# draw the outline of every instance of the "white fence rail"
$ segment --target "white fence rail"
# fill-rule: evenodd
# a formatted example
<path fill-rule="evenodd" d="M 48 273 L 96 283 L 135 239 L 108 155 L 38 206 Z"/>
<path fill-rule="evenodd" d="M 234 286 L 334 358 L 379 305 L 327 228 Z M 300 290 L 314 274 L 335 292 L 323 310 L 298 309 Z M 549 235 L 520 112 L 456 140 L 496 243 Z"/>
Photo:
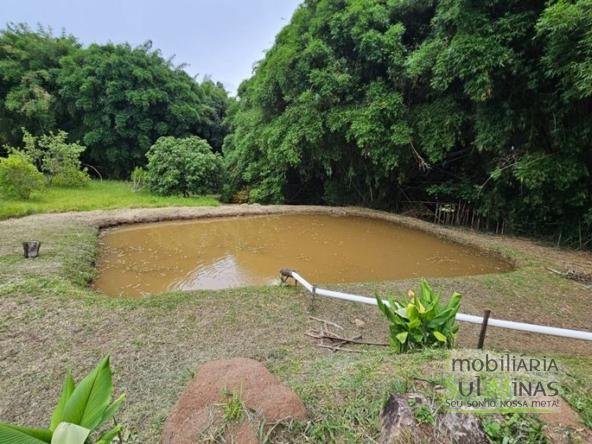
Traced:
<path fill-rule="evenodd" d="M 576 339 L 592 341 L 592 332 L 554 327 L 549 326 L 489 318 L 486 325 L 502 328 L 528 332 L 536 333 Z M 289 277 L 301 284 L 304 288 L 315 296 L 319 296 L 373 305 L 377 305 L 376 299 L 374 298 L 318 288 L 307 281 L 295 271 L 283 268 L 280 272 L 283 278 Z M 455 316 L 457 320 L 476 324 L 483 324 L 484 317 L 459 313 Z M 384 300 L 383 302 L 388 305 L 388 301 Z"/>

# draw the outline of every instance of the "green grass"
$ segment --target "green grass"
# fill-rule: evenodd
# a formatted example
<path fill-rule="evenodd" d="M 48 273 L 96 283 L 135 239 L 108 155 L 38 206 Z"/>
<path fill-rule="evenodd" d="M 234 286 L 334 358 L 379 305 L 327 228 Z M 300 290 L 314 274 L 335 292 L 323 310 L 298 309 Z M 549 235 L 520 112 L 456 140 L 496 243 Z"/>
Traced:
<path fill-rule="evenodd" d="M 214 197 L 206 196 L 191 197 L 171 196 L 158 196 L 145 191 L 133 192 L 129 183 L 125 182 L 105 180 L 101 181 L 93 181 L 85 188 L 58 188 L 54 187 L 48 188 L 42 192 L 36 193 L 28 200 L 0 197 L 0 220 L 15 217 L 38 213 L 51 213 L 71 211 L 84 211 L 102 209 L 179 206 L 214 206 L 219 203 Z"/>

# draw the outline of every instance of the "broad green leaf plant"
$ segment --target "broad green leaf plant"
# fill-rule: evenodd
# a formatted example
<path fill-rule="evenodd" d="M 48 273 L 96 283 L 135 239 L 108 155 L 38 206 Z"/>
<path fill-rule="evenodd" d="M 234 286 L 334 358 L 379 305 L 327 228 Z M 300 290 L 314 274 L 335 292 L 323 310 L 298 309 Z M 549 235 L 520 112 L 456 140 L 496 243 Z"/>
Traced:
<path fill-rule="evenodd" d="M 121 430 L 121 425 L 116 425 L 102 434 L 94 441 L 89 438 L 92 432 L 96 430 L 115 415 L 125 400 L 125 394 L 112 401 L 113 387 L 109 356 L 99 362 L 97 367 L 76 385 L 74 380 L 70 373 L 66 374 L 61 394 L 51 418 L 49 428 L 33 428 L 9 424 L 0 423 L 0 443 L 23 444 L 83 444 L 91 442 L 98 444 L 109 444 Z"/>
<path fill-rule="evenodd" d="M 451 348 L 454 344 L 458 328 L 455 318 L 460 306 L 461 295 L 455 292 L 446 305 L 440 303 L 440 297 L 432 289 L 426 281 L 422 280 L 419 295 L 410 290 L 408 294 L 409 301 L 399 302 L 391 297 L 387 303 L 377 296 L 377 304 L 380 310 L 390 322 L 390 344 L 398 352 L 405 352 L 416 349 L 429 348 Z"/>

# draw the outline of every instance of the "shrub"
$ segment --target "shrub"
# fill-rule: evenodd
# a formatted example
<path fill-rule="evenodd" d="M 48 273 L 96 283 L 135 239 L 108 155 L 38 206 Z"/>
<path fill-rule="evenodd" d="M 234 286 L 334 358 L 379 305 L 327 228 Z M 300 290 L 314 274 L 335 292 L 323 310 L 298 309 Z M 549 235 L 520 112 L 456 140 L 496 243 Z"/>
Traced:
<path fill-rule="evenodd" d="M 0 443 L 13 443 L 30 444 L 53 443 L 83 444 L 93 442 L 100 444 L 109 444 L 121 430 L 121 426 L 117 425 L 104 433 L 96 440 L 92 441 L 88 438 L 92 431 L 96 430 L 106 421 L 111 419 L 119 409 L 125 400 L 124 394 L 112 402 L 112 374 L 109 361 L 109 357 L 105 357 L 96 368 L 76 385 L 70 373 L 67 372 L 60 397 L 51 417 L 49 428 L 33 428 L 8 424 L 0 423 Z"/>
<path fill-rule="evenodd" d="M 132 191 L 136 192 L 144 189 L 146 185 L 148 172 L 144 168 L 140 167 L 135 167 L 131 174 L 130 179 L 132 183 Z"/>
<path fill-rule="evenodd" d="M 147 171 L 147 182 L 151 191 L 161 195 L 189 195 L 214 193 L 219 191 L 222 183 L 223 169 L 221 157 L 213 152 L 211 148 L 205 140 L 194 136 L 186 138 L 160 137 L 147 153 L 148 162 Z"/>
<path fill-rule="evenodd" d="M 460 306 L 461 295 L 455 292 L 451 297 L 447 305 L 440 304 L 440 298 L 424 279 L 421 283 L 420 295 L 416 295 L 413 291 L 409 291 L 410 300 L 403 303 L 397 302 L 391 297 L 387 305 L 377 296 L 377 304 L 381 312 L 386 316 L 390 323 L 390 345 L 399 352 L 431 347 L 452 347 L 455 339 L 458 328 L 455 318 Z"/>
<path fill-rule="evenodd" d="M 36 137 L 24 130 L 23 147 L 19 150 L 30 158 L 38 167 L 43 172 L 47 175 L 49 183 L 56 186 L 65 187 L 79 187 L 87 185 L 90 181 L 90 177 L 86 171 L 81 169 L 80 157 L 81 153 L 85 151 L 86 147 L 76 143 L 67 143 L 68 133 L 64 131 Z"/>
<path fill-rule="evenodd" d="M 32 193 L 42 189 L 44 185 L 44 180 L 43 176 L 26 156 L 15 152 L 11 154 L 6 158 L 0 158 L 0 190 L 5 194 L 15 196 L 22 199 L 29 199 Z"/>
<path fill-rule="evenodd" d="M 87 186 L 90 181 L 90 178 L 87 172 L 79 169 L 72 168 L 68 168 L 60 171 L 51 177 L 51 183 L 53 186 L 60 187 L 75 188 Z"/>

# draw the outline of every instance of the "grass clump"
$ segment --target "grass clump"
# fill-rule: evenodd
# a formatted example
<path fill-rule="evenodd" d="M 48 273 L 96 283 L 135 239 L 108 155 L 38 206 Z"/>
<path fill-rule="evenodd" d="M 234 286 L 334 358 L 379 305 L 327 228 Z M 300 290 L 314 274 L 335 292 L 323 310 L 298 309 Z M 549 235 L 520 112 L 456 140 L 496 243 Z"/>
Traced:
<path fill-rule="evenodd" d="M 243 416 L 244 408 L 243 403 L 240 396 L 237 392 L 227 392 L 223 395 L 225 396 L 225 401 L 223 404 L 223 417 L 226 422 L 234 422 L 240 420 Z"/>

